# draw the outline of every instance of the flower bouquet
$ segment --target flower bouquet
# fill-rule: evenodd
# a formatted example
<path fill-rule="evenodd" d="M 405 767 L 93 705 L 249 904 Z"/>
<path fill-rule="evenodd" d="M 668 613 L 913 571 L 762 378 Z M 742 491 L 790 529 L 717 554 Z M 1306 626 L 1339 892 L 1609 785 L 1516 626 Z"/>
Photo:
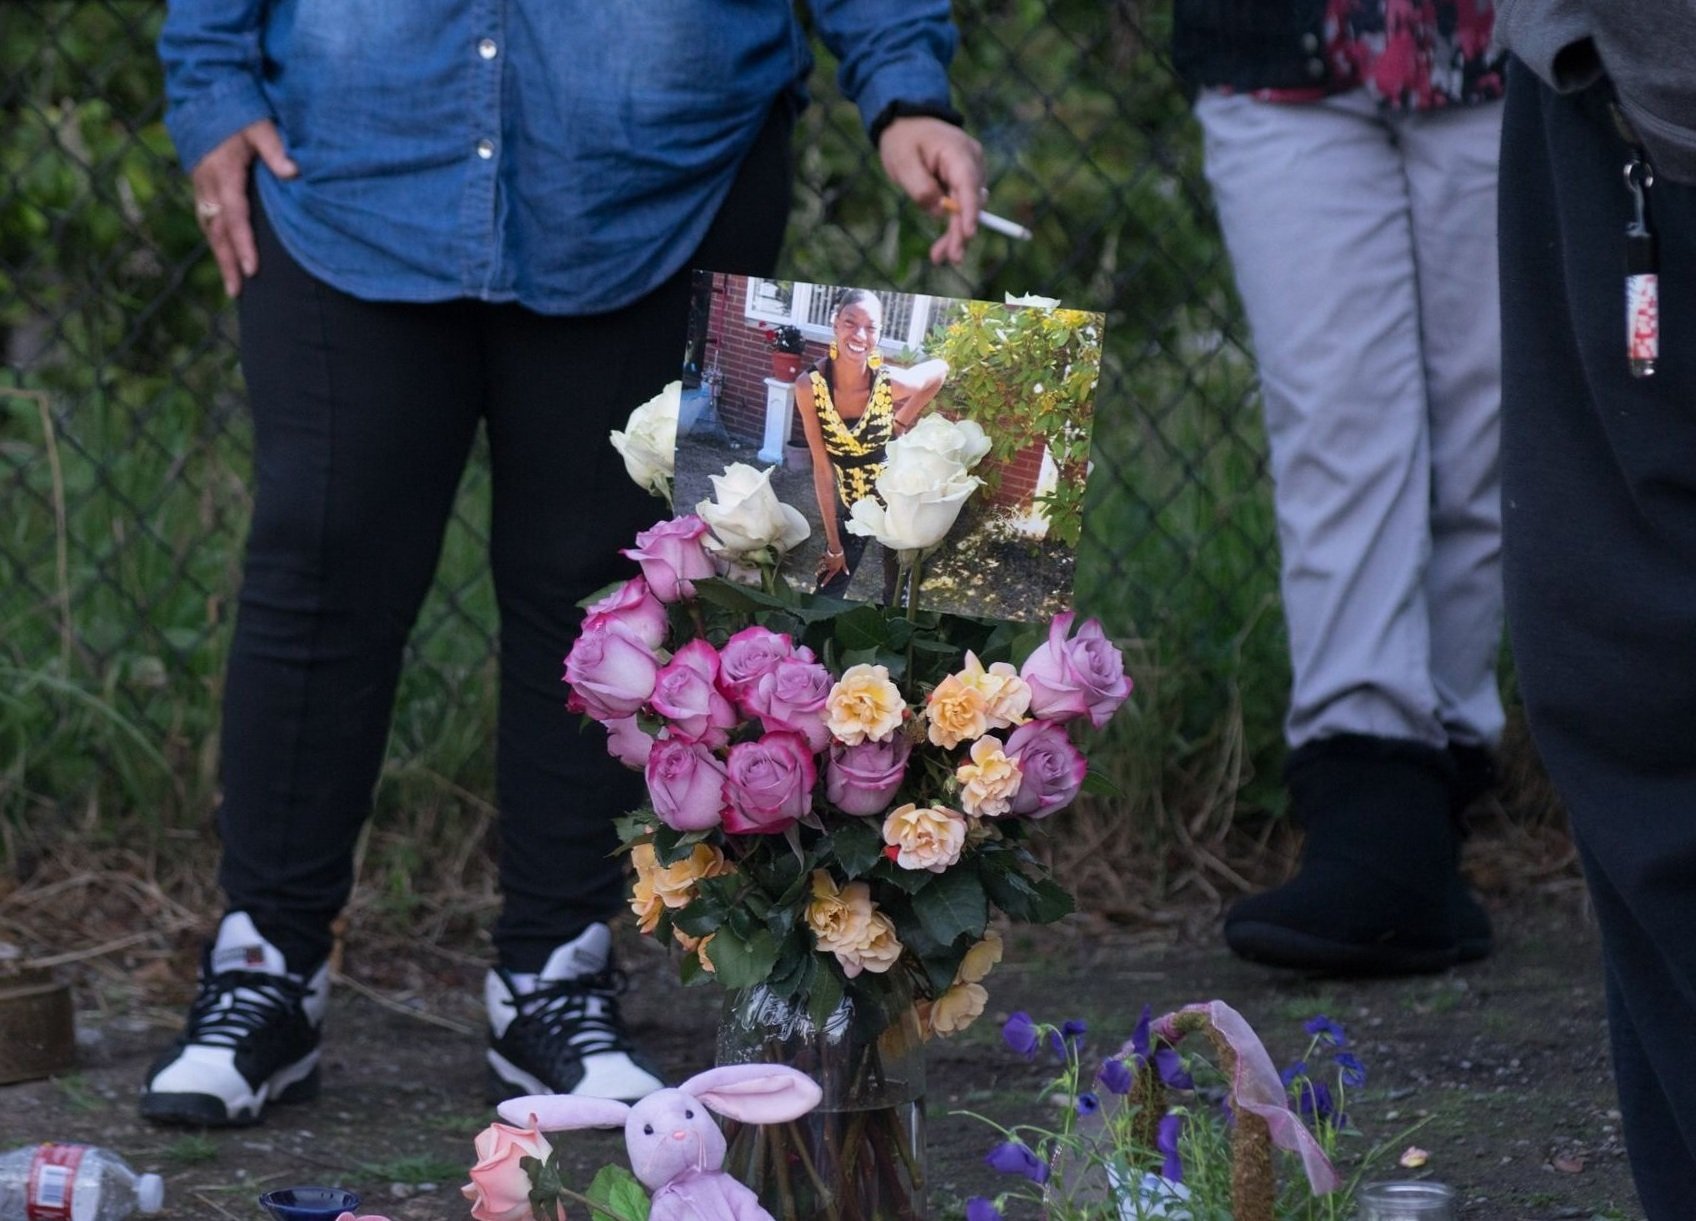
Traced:
<path fill-rule="evenodd" d="M 1048 1047 L 1061 1066 L 1042 1094 L 1060 1105 L 1058 1128 L 1030 1124 L 1006 1127 L 987 1120 L 1000 1136 L 985 1162 L 1017 1184 L 994 1199 L 975 1197 L 967 1201 L 966 1221 L 999 1221 L 1010 1201 L 1032 1201 L 1053 1221 L 1139 1221 L 1151 1217 L 1183 1221 L 1333 1221 L 1354 1215 L 1355 1197 L 1364 1174 L 1413 1128 L 1367 1151 L 1347 1180 L 1332 1165 L 1345 1138 L 1358 1138 L 1345 1109 L 1348 1091 L 1364 1085 L 1367 1070 L 1351 1050 L 1343 1026 L 1320 1014 L 1303 1025 L 1308 1042 L 1302 1055 L 1279 1072 L 1252 1027 L 1231 1007 L 1217 1000 L 1153 1018 L 1146 1007 L 1128 1042 L 1104 1059 L 1085 1055 L 1085 1023 L 1039 1024 L 1020 1011 L 1003 1024 L 1003 1041 L 1029 1059 Z M 1274 1171 L 1276 1150 L 1288 1152 L 1300 1170 L 1280 1182 Z M 1423 1164 L 1421 1151 L 1410 1149 L 1401 1162 L 1405 1168 Z M 1203 1035 L 1204 1050 L 1180 1046 L 1187 1035 Z"/>
<path fill-rule="evenodd" d="M 704 501 L 697 513 L 655 525 L 625 552 L 643 572 L 593 600 L 565 667 L 570 706 L 606 726 L 610 752 L 645 775 L 649 802 L 620 822 L 620 837 L 636 869 L 631 905 L 643 932 L 679 945 L 684 982 L 715 980 L 731 993 L 719 1042 L 720 1062 L 774 1060 L 805 1070 L 824 1088 L 824 1103 L 802 1122 L 731 1132 L 728 1165 L 780 1217 L 923 1216 L 923 1039 L 964 1029 L 985 1010 L 984 979 L 1002 954 L 991 913 L 1043 923 L 1071 911 L 1071 900 L 1029 850 L 1039 825 L 1095 782 L 1071 730 L 1083 721 L 1100 728 L 1130 693 L 1121 657 L 1098 623 L 1064 613 L 1042 629 L 801 596 L 775 573 L 793 534 L 766 500 L 770 483 L 736 479 L 737 506 Z M 939 419 L 924 446 L 942 454 L 951 447 Z M 976 447 L 968 432 L 953 449 Z"/>

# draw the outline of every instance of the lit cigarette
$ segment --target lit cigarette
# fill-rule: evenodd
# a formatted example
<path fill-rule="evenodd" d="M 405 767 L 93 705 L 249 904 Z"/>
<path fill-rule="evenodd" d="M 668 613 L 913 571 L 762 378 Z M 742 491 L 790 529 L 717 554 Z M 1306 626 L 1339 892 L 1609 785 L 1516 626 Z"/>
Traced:
<path fill-rule="evenodd" d="M 980 210 L 978 214 L 978 222 L 983 227 L 1015 239 L 1028 241 L 1033 239 L 1033 233 L 1026 227 L 986 210 Z M 951 197 L 943 197 L 942 206 L 948 212 L 959 212 L 959 203 Z"/>

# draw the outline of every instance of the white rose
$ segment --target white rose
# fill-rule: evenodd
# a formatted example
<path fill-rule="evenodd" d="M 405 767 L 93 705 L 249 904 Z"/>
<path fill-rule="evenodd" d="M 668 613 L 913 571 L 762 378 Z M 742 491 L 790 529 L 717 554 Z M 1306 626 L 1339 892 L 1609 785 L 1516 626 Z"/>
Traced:
<path fill-rule="evenodd" d="M 968 420 L 954 421 L 940 415 L 925 415 L 908 431 L 890 442 L 887 450 L 890 462 L 899 462 L 904 455 L 922 450 L 933 453 L 968 470 L 976 465 L 990 452 L 991 443 L 984 429 L 976 422 Z"/>
<path fill-rule="evenodd" d="M 680 405 L 681 383 L 674 380 L 657 395 L 632 411 L 623 430 L 613 430 L 610 434 L 611 443 L 623 459 L 628 473 L 639 486 L 670 501 L 670 479 L 673 475 Z"/>
<path fill-rule="evenodd" d="M 869 498 L 856 501 L 850 508 L 850 520 L 846 523 L 849 533 L 874 537 L 888 549 L 899 551 L 927 550 L 939 544 L 952 526 L 966 500 L 983 481 L 955 466 L 915 461 L 894 470 L 887 469 L 876 483 L 883 505 Z M 934 467 L 940 468 L 944 478 L 936 479 Z"/>
<path fill-rule="evenodd" d="M 1018 295 L 1007 293 L 1005 297 L 1005 304 L 1012 305 L 1045 308 L 1053 308 L 1059 306 L 1060 299 L 1033 294 Z"/>
<path fill-rule="evenodd" d="M 716 499 L 700 501 L 695 511 L 709 526 L 714 536 L 707 544 L 709 549 L 730 557 L 744 556 L 769 548 L 777 552 L 787 552 L 810 536 L 810 528 L 798 509 L 780 502 L 770 484 L 772 469 L 758 470 L 746 464 L 736 463 L 727 467 L 723 474 L 711 476 Z"/>

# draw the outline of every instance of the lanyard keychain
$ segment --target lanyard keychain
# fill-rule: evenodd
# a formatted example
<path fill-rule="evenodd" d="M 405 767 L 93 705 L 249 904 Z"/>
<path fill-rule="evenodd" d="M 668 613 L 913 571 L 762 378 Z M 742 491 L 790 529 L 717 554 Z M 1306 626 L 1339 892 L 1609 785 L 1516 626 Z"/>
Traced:
<path fill-rule="evenodd" d="M 1655 241 L 1648 222 L 1647 193 L 1654 180 L 1653 169 L 1640 152 L 1635 152 L 1624 168 L 1626 185 L 1633 198 L 1633 217 L 1626 230 L 1626 339 L 1629 368 L 1633 377 L 1646 378 L 1655 374 L 1659 348 L 1658 280 Z"/>

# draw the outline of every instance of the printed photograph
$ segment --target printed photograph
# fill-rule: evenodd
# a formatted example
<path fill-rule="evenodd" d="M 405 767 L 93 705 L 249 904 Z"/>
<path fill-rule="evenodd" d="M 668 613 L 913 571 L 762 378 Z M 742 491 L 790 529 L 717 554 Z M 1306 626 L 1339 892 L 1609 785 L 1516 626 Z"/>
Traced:
<path fill-rule="evenodd" d="M 1071 605 L 1102 341 L 1103 316 L 1034 297 L 1000 303 L 696 271 L 676 448 L 675 501 L 678 512 L 698 512 L 729 551 L 765 539 L 784 556 L 779 574 L 797 589 L 839 598 L 1014 620 L 1047 619 Z"/>

